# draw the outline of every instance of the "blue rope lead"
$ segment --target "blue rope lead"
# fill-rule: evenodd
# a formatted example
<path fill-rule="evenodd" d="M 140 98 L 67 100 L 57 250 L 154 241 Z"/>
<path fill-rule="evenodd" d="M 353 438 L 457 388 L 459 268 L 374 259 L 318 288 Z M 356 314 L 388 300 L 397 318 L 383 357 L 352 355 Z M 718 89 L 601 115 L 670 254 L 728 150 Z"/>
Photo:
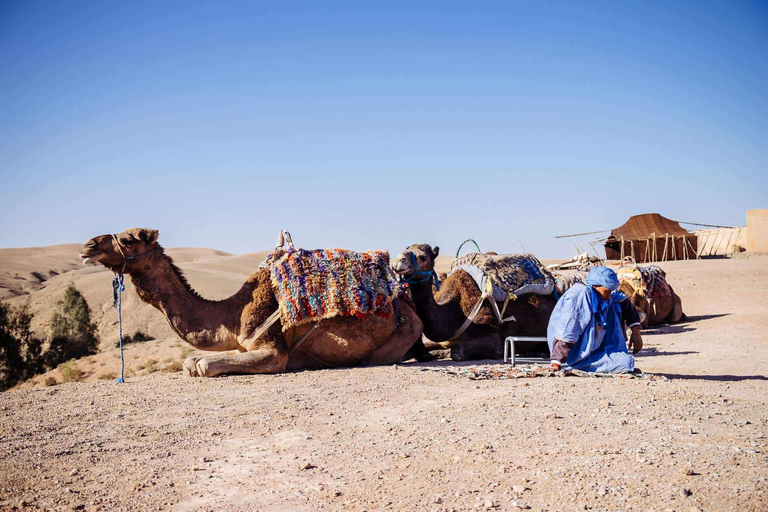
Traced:
<path fill-rule="evenodd" d="M 124 383 L 124 363 L 123 344 L 122 331 L 121 308 L 121 294 L 125 289 L 123 280 L 124 278 L 122 274 L 120 274 L 113 279 L 113 297 L 118 310 L 119 337 L 119 341 L 121 364 L 121 375 L 119 379 L 117 379 L 117 383 Z"/>

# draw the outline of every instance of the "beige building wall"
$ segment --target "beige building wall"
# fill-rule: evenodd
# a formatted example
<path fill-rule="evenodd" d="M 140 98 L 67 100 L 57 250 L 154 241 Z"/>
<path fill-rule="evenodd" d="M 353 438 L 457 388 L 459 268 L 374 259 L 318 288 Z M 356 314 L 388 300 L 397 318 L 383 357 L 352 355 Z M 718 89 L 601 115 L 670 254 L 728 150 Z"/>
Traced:
<path fill-rule="evenodd" d="M 768 253 L 768 209 L 761 209 L 757 210 L 749 210 L 747 213 L 747 251 L 752 252 L 763 252 Z"/>

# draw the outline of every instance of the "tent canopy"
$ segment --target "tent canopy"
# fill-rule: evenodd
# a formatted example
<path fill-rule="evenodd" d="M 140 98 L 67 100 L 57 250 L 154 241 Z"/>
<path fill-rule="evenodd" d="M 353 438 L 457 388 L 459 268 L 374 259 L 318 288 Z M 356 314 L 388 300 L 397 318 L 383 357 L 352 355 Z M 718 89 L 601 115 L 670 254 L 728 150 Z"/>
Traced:
<path fill-rule="evenodd" d="M 681 227 L 678 222 L 664 217 L 657 213 L 650 213 L 633 216 L 624 224 L 612 230 L 607 242 L 620 240 L 623 235 L 624 240 L 645 240 L 655 234 L 656 238 L 667 234 L 677 236 L 685 235 L 690 236 L 694 235 Z"/>

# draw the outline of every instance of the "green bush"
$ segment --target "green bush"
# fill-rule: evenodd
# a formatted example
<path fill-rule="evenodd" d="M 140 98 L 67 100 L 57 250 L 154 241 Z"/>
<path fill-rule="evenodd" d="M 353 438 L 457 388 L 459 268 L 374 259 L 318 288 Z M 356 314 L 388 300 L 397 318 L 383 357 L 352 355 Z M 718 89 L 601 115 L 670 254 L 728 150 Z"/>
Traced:
<path fill-rule="evenodd" d="M 66 288 L 64 298 L 57 303 L 57 308 L 50 322 L 50 330 L 51 340 L 50 345 L 44 356 L 44 363 L 50 368 L 55 367 L 66 361 L 97 353 L 99 342 L 96 332 L 96 325 L 90 321 L 90 309 L 85 299 L 72 283 Z"/>
<path fill-rule="evenodd" d="M 16 308 L 12 308 L 0 302 L 0 390 L 4 390 L 43 371 L 42 341 L 33 336 L 30 327 L 33 316 L 29 310 L 29 304 Z"/>
<path fill-rule="evenodd" d="M 140 330 L 138 330 L 132 335 L 127 335 L 123 336 L 123 345 L 126 345 L 132 343 L 144 342 L 154 340 L 154 339 Z M 116 348 L 120 346 L 120 342 L 118 338 L 115 344 Z"/>

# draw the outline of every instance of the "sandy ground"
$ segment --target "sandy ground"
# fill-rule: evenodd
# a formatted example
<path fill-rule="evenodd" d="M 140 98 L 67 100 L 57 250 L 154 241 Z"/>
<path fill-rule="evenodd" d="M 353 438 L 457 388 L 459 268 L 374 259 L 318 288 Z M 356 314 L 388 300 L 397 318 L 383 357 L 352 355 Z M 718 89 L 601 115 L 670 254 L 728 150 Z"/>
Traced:
<path fill-rule="evenodd" d="M 97 378 L 97 368 L 114 372 L 119 361 L 113 348 L 90 359 L 92 381 L 44 387 L 42 381 L 0 395 L 0 508 L 82 510 L 491 510 L 762 510 L 768 507 L 766 498 L 768 417 L 765 369 L 768 352 L 768 257 L 664 263 L 670 281 L 682 298 L 689 322 L 645 331 L 639 368 L 669 377 L 661 381 L 569 377 L 481 381 L 424 370 L 426 365 L 411 362 L 394 366 L 206 379 L 184 378 L 180 373 L 138 370 L 139 362 L 154 350 L 157 371 L 185 354 L 182 345 L 170 337 L 132 347 L 126 352 L 127 365 L 135 370 L 124 385 Z M 180 265 L 188 271 L 192 285 L 210 295 L 227 294 L 249 264 L 248 257 L 208 254 Z M 72 270 L 52 276 L 27 295 L 44 312 L 70 279 L 79 284 L 96 279 L 87 295 L 94 311 L 101 311 L 111 276 L 95 268 Z M 106 336 L 112 334 L 107 307 L 98 318 Z M 149 309 L 147 326 L 160 314 Z M 229 257 L 243 265 L 229 270 Z"/>

